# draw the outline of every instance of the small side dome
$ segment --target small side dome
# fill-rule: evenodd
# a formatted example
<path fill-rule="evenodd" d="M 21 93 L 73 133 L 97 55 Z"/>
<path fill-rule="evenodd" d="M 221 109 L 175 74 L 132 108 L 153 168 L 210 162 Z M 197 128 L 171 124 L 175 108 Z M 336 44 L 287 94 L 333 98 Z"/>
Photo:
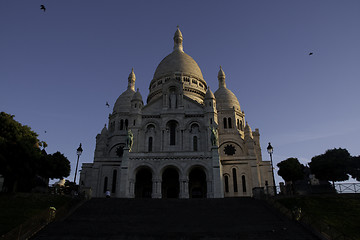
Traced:
<path fill-rule="evenodd" d="M 106 134 L 107 136 L 108 131 L 106 125 L 105 123 L 105 125 L 101 132 L 101 135 L 105 136 Z"/>
<path fill-rule="evenodd" d="M 120 95 L 116 101 L 114 105 L 113 112 L 127 112 L 130 110 L 131 106 L 131 101 L 135 92 L 135 81 L 136 79 L 135 74 L 133 68 L 130 74 L 129 73 L 128 82 L 128 86 L 127 90 Z"/>
<path fill-rule="evenodd" d="M 231 109 L 235 108 L 235 110 L 241 111 L 240 105 L 238 100 L 234 93 L 228 89 L 226 88 L 225 79 L 225 74 L 220 65 L 220 69 L 218 75 L 219 85 L 219 89 L 215 92 L 215 96 L 217 104 L 217 111 L 222 110 Z"/>
<path fill-rule="evenodd" d="M 139 88 L 137 88 L 137 90 L 135 94 L 133 96 L 131 101 L 139 101 L 143 102 L 142 97 L 139 91 Z"/>
<path fill-rule="evenodd" d="M 213 93 L 210 89 L 210 87 L 208 87 L 208 89 L 205 95 L 205 99 L 215 99 L 215 97 Z"/>

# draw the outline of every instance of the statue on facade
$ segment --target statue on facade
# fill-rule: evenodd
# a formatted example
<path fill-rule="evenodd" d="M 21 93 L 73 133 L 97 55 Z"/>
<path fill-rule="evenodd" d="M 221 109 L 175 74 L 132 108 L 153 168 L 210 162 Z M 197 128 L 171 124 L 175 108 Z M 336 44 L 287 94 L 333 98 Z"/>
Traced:
<path fill-rule="evenodd" d="M 130 152 L 133 144 L 133 134 L 131 130 L 128 130 L 127 135 L 126 143 L 128 148 L 129 148 L 129 150 Z"/>
<path fill-rule="evenodd" d="M 218 144 L 218 142 L 217 129 L 216 130 L 213 126 L 211 129 L 210 127 L 211 132 L 211 136 L 210 138 L 212 146 L 217 146 Z"/>

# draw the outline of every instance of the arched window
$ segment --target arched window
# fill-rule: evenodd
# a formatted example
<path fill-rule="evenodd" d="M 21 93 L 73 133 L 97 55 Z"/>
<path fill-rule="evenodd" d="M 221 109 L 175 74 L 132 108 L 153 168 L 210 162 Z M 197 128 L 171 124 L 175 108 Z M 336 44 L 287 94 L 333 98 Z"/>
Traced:
<path fill-rule="evenodd" d="M 232 169 L 233 177 L 233 182 L 234 192 L 238 192 L 237 181 L 236 169 L 234 168 Z"/>
<path fill-rule="evenodd" d="M 133 120 L 133 126 L 137 125 L 136 124 L 136 120 Z"/>
<path fill-rule="evenodd" d="M 198 151 L 198 141 L 197 136 L 194 136 L 193 139 L 193 151 Z"/>
<path fill-rule="evenodd" d="M 153 142 L 153 138 L 151 137 L 149 137 L 148 142 L 148 152 L 152 152 Z"/>
<path fill-rule="evenodd" d="M 240 130 L 243 130 L 243 126 L 241 125 L 243 125 L 241 120 L 240 122 Z"/>
<path fill-rule="evenodd" d="M 212 118 L 210 118 L 210 124 L 212 124 Z"/>
<path fill-rule="evenodd" d="M 232 128 L 232 122 L 230 116 L 228 119 L 228 128 Z"/>
<path fill-rule="evenodd" d="M 104 185 L 103 192 L 105 193 L 107 191 L 108 181 L 108 177 L 105 177 L 104 181 Z"/>
<path fill-rule="evenodd" d="M 125 123 L 125 129 L 128 129 L 128 120 L 126 118 Z"/>
<path fill-rule="evenodd" d="M 135 108 L 137 108 L 137 103 L 135 103 Z"/>
<path fill-rule="evenodd" d="M 240 129 L 240 122 L 238 118 L 237 121 L 237 128 Z"/>
<path fill-rule="evenodd" d="M 176 122 L 172 121 L 169 123 L 170 133 L 170 145 L 175 145 L 176 135 Z"/>
<path fill-rule="evenodd" d="M 229 192 L 229 179 L 227 175 L 224 176 L 225 188 L 225 192 Z"/>
<path fill-rule="evenodd" d="M 246 182 L 245 175 L 242 175 L 242 185 L 243 191 L 245 194 L 246 190 Z"/>
<path fill-rule="evenodd" d="M 115 193 L 116 189 L 117 177 L 117 170 L 113 170 L 112 186 L 112 191 L 110 192 Z"/>
<path fill-rule="evenodd" d="M 228 128 L 227 127 L 227 119 L 225 118 L 223 118 L 224 129 Z"/>
<path fill-rule="evenodd" d="M 123 130 L 124 126 L 124 122 L 122 118 L 120 121 L 120 128 L 119 126 L 120 130 Z"/>

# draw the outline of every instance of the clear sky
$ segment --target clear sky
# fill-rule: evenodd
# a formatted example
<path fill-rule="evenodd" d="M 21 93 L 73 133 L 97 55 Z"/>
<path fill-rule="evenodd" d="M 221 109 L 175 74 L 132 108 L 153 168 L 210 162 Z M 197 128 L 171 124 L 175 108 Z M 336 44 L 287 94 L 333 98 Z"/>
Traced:
<path fill-rule="evenodd" d="M 259 127 L 263 160 L 268 160 L 267 143 L 271 142 L 274 148 L 274 164 L 291 157 L 297 157 L 304 163 L 309 162 L 313 156 L 324 153 L 327 149 L 342 147 L 348 149 L 351 155 L 360 155 L 359 137 L 360 133 L 360 0 L 337 1 L 329 0 L 285 0 L 211 1 L 207 0 L 187 1 L 174 1 L 62 0 L 55 1 L 21 0 L 0 0 L 0 110 L 15 115 L 16 120 L 30 127 L 39 134 L 39 139 L 48 142 L 47 153 L 62 152 L 71 162 L 72 171 L 68 179 L 73 180 L 76 161 L 76 149 L 82 142 L 84 151 L 80 158 L 80 163 L 93 161 L 96 136 L 108 121 L 108 117 L 117 98 L 127 88 L 127 78 L 133 66 L 136 74 L 136 85 L 146 102 L 149 84 L 160 61 L 172 51 L 174 33 L 178 24 L 184 36 L 184 51 L 195 59 L 202 71 L 204 78 L 214 93 L 218 87 L 217 74 L 221 64 L 225 72 L 227 86 L 237 96 L 246 119 L 253 130 Z M 41 4 L 45 5 L 46 13 L 39 9 Z M 111 108 L 104 106 L 107 100 Z"/>

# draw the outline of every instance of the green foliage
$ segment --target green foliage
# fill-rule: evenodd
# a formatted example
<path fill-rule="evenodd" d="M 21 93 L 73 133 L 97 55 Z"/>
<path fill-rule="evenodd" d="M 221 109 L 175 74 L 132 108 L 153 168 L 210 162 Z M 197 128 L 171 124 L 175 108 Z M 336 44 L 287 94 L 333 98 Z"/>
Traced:
<path fill-rule="evenodd" d="M 31 190 L 34 186 L 38 184 L 39 176 L 45 178 L 43 182 L 46 186 L 46 180 L 49 178 L 60 178 L 67 177 L 70 173 L 70 163 L 66 157 L 59 152 L 49 155 L 44 150 L 47 146 L 46 142 L 41 142 L 37 137 L 38 135 L 34 132 L 28 126 L 24 126 L 18 122 L 14 120 L 14 116 L 1 111 L 0 116 L 0 173 L 4 178 L 4 190 L 7 192 L 13 192 L 18 191 L 27 192 Z M 44 148 L 41 152 L 40 145 Z"/>
<path fill-rule="evenodd" d="M 37 160 L 41 157 L 41 153 L 38 147 L 39 140 L 37 138 L 38 135 L 34 132 L 28 126 L 24 126 L 14 120 L 14 116 L 1 111 L 0 116 L 0 173 L 5 177 L 4 186 L 9 191 L 14 191 L 18 190 L 23 191 L 28 191 L 31 187 L 31 179 L 33 179 L 36 174 L 35 167 Z"/>
<path fill-rule="evenodd" d="M 352 177 L 358 181 L 360 181 L 360 156 L 354 157 L 356 156 L 354 156 L 350 158 L 348 168 L 348 172 Z"/>
<path fill-rule="evenodd" d="M 339 181 L 344 181 L 349 179 L 348 172 L 349 161 L 351 157 L 349 153 L 346 149 L 338 148 L 339 149 L 333 148 L 335 149 L 328 150 L 323 154 L 316 156 L 314 156 L 309 164 L 312 173 L 315 174 L 315 177 L 321 180 L 332 181 L 332 182 Z"/>
<path fill-rule="evenodd" d="M 278 175 L 280 175 L 286 182 L 291 181 L 296 182 L 294 181 L 300 180 L 304 178 L 304 165 L 300 163 L 298 159 L 296 158 L 289 158 L 277 164 L 278 168 L 279 166 Z"/>

